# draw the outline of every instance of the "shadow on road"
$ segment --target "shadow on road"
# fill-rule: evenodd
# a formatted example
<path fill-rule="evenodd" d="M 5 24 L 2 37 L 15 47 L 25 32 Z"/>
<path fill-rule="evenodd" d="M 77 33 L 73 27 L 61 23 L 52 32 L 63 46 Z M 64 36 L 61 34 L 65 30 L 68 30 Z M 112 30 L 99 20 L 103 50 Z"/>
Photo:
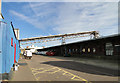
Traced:
<path fill-rule="evenodd" d="M 120 72 L 118 70 L 114 70 L 106 68 L 100 67 L 95 66 L 81 63 L 70 61 L 48 61 L 50 62 L 45 62 L 41 64 L 46 64 L 50 65 L 64 68 L 73 70 L 87 73 L 99 75 L 112 76 L 120 76 L 118 72 Z"/>
<path fill-rule="evenodd" d="M 18 63 L 18 65 L 23 66 L 27 65 L 27 63 Z"/>

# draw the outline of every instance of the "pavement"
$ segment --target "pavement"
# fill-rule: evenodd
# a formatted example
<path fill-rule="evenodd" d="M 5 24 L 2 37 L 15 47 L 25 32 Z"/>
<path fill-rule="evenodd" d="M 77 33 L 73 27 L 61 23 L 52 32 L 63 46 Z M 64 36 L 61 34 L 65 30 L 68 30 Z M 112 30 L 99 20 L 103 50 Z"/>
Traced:
<path fill-rule="evenodd" d="M 20 59 L 19 62 L 19 66 L 18 71 L 14 71 L 13 74 L 13 78 L 9 81 L 35 81 L 35 80 L 34 76 L 33 76 L 31 71 L 26 62 L 25 59 Z"/>
<path fill-rule="evenodd" d="M 118 69 L 118 63 L 110 61 L 99 60 L 91 59 L 79 58 L 71 57 L 53 56 L 47 56 L 37 55 L 33 55 L 33 58 L 30 60 L 22 58 L 20 58 L 19 63 L 20 66 L 19 67 L 18 71 L 15 71 L 13 74 L 13 78 L 9 81 L 50 81 L 48 82 L 55 81 L 85 81 L 86 83 L 91 81 L 118 81 L 118 72 L 116 72 Z M 111 82 L 107 82 L 109 83 Z"/>

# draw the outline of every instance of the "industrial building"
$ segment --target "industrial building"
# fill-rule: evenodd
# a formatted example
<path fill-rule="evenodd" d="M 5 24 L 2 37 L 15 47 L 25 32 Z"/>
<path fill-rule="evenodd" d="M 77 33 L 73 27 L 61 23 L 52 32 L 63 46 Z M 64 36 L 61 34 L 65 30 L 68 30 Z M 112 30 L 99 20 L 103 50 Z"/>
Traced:
<path fill-rule="evenodd" d="M 32 52 L 31 54 L 36 52 L 49 52 L 47 51 L 55 52 L 55 56 L 72 57 L 76 57 L 80 58 L 85 57 L 90 58 L 101 59 L 114 60 L 118 60 L 120 55 L 120 34 L 113 35 L 105 37 L 99 37 L 99 33 L 97 31 L 93 31 L 85 32 L 75 33 L 60 35 L 56 35 L 40 37 L 28 38 L 23 39 L 19 40 L 19 29 L 15 29 L 12 22 L 7 22 L 5 21 L 3 16 L 1 12 L 1 7 L 0 10 L 0 47 L 0 81 L 5 79 L 9 80 L 9 75 L 14 68 L 15 64 L 19 62 L 20 52 L 20 45 L 23 45 L 30 44 L 33 46 L 30 46 L 27 48 L 26 49 L 22 48 L 21 52 L 23 52 L 27 49 L 28 49 Z M 62 41 L 61 45 L 44 48 L 45 47 L 35 47 L 33 44 L 35 43 L 39 43 L 40 44 L 42 42 L 56 41 L 57 40 L 62 40 Z M 69 39 L 81 37 L 89 37 L 87 36 L 91 36 L 92 39 L 80 41 L 78 42 L 70 43 L 66 44 L 65 41 L 65 39 Z M 43 67 L 44 66 L 46 62 L 44 63 L 38 64 L 41 64 L 39 65 L 44 64 Z M 31 74 L 35 76 L 34 72 Z M 1 6 L 1 0 L 0 1 L 0 8 Z M 36 58 L 36 60 L 39 60 L 39 58 Z M 50 68 L 45 67 L 48 69 Z M 62 75 L 65 74 L 64 72 Z M 30 73 L 32 71 L 31 69 Z M 37 42 L 35 41 L 38 40 Z M 36 56 L 38 57 L 37 54 Z M 54 58 L 53 61 L 55 60 Z M 34 59 L 33 62 L 35 61 Z M 49 60 L 44 60 L 47 61 Z M 59 62 L 58 60 L 57 62 Z M 49 63 L 48 61 L 47 63 Z M 66 63 L 68 63 L 67 61 Z M 25 64 L 24 62 L 23 64 Z M 22 57 L 23 59 L 23 56 Z"/>
<path fill-rule="evenodd" d="M 107 36 L 109 37 L 103 37 L 95 39 L 88 40 L 72 43 L 63 45 L 51 47 L 37 50 L 40 51 L 48 51 L 52 50 L 50 51 L 54 50 L 56 53 L 56 55 L 61 56 L 65 56 L 80 57 L 89 57 L 93 58 L 94 57 L 98 58 L 113 59 L 118 59 L 118 55 L 120 55 L 120 34 L 116 34 L 118 35 Z"/>
<path fill-rule="evenodd" d="M 0 73 L 1 79 L 0 79 L 1 81 L 3 77 L 4 79 L 6 75 L 7 76 L 10 72 L 11 70 L 14 66 L 14 64 L 18 62 L 19 58 L 20 48 L 19 50 L 20 45 L 18 40 L 15 34 L 14 26 L 13 26 L 12 22 L 10 23 L 8 23 L 3 20 L 1 21 L 0 22 Z"/>

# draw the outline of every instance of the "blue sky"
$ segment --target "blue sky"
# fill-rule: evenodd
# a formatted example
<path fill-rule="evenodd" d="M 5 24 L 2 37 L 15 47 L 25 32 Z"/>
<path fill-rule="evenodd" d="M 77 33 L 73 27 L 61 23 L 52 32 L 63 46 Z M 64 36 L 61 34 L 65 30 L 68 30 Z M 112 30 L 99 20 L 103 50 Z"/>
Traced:
<path fill-rule="evenodd" d="M 44 36 L 61 34 L 72 33 L 89 31 L 93 31 L 94 30 L 99 31 L 100 35 L 103 36 L 107 36 L 115 34 L 119 33 L 118 32 L 118 3 L 116 2 L 3 2 L 2 5 L 2 12 L 4 17 L 8 22 L 12 21 L 15 27 L 20 29 L 20 39 L 23 38 L 37 37 Z"/>

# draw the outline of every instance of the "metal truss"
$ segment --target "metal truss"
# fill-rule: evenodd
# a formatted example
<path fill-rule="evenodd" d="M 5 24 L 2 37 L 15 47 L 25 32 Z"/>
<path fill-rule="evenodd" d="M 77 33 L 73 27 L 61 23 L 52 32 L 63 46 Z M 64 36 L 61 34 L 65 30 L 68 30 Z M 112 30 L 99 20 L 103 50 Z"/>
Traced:
<path fill-rule="evenodd" d="M 38 43 L 42 43 L 46 42 L 55 41 L 62 40 L 62 44 L 65 44 L 65 40 L 68 39 L 70 39 L 82 37 L 89 37 L 89 35 L 91 39 L 96 38 L 100 37 L 99 36 L 99 33 L 96 31 L 88 31 L 90 32 L 86 32 L 74 33 L 70 34 L 56 35 L 49 36 L 39 37 L 27 38 L 19 40 L 21 45 L 32 44 Z"/>

